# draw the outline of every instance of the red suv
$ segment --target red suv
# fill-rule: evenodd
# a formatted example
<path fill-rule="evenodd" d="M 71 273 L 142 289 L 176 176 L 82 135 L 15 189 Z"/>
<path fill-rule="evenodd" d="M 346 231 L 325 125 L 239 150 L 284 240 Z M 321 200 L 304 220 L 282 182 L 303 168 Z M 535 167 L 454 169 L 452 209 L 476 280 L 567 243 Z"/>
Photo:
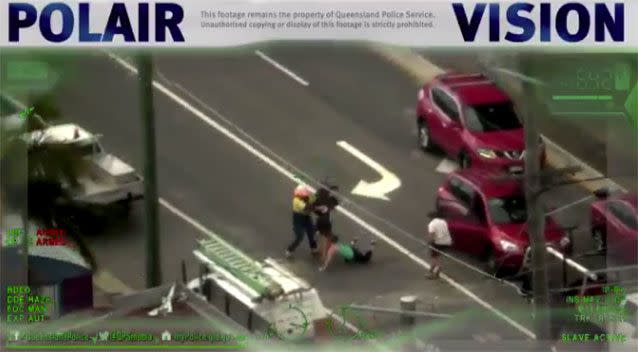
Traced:
<path fill-rule="evenodd" d="M 629 264 L 634 264 L 638 263 L 638 195 L 625 193 L 617 196 L 610 197 L 608 189 L 600 189 L 593 193 L 598 199 L 591 204 L 591 226 L 592 236 L 596 249 L 601 252 L 611 254 L 622 263 Z"/>
<path fill-rule="evenodd" d="M 449 174 L 445 182 L 438 190 L 435 206 L 445 217 L 453 239 L 453 246 L 459 250 L 484 257 L 488 262 L 489 269 L 494 272 L 517 270 L 521 267 L 529 242 L 526 226 L 527 216 L 523 184 L 520 180 L 509 178 L 503 173 L 495 174 L 476 169 L 457 171 Z M 545 236 L 547 243 L 564 253 L 570 253 L 572 246 L 570 236 L 548 215 L 545 226 Z"/>
<path fill-rule="evenodd" d="M 448 155 L 457 160 L 462 168 L 479 167 L 508 172 L 523 172 L 525 146 L 523 126 L 516 113 L 511 99 L 491 81 L 482 75 L 454 74 L 447 73 L 438 76 L 418 91 L 417 120 L 418 141 L 421 148 L 427 150 L 434 146 L 438 146 Z M 545 165 L 545 149 L 541 138 L 541 165 Z"/>

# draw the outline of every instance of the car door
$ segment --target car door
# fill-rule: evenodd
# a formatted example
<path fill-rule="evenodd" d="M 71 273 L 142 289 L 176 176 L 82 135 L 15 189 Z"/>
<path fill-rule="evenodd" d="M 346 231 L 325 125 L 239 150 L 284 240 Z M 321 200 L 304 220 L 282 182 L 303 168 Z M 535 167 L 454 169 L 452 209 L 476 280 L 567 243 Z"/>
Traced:
<path fill-rule="evenodd" d="M 483 251 L 487 228 L 485 222 L 485 212 L 481 213 L 477 204 L 481 199 L 480 197 L 466 181 L 456 177 L 450 177 L 448 188 L 452 197 L 446 205 L 447 215 L 449 216 L 448 225 L 453 241 L 453 246 L 458 249 L 471 254 L 479 254 Z"/>
<path fill-rule="evenodd" d="M 630 206 L 621 200 L 607 202 L 607 209 L 609 213 L 607 224 L 607 241 L 609 253 L 617 253 L 624 263 L 629 264 L 634 264 L 638 262 L 638 220 L 635 213 Z"/>
<path fill-rule="evenodd" d="M 433 104 L 433 110 L 436 117 L 433 122 L 430 128 L 432 132 L 431 137 L 445 152 L 452 156 L 456 156 L 460 150 L 462 141 L 461 138 L 462 126 L 460 122 L 460 115 L 457 103 L 449 94 L 439 87 L 435 87 L 431 89 L 431 96 Z"/>
<path fill-rule="evenodd" d="M 453 97 L 447 92 L 443 90 L 440 90 L 440 97 L 445 119 L 441 119 L 442 131 L 441 136 L 444 140 L 443 144 L 445 145 L 446 152 L 455 157 L 459 154 L 463 146 L 462 139 L 463 125 L 462 127 L 459 105 Z"/>

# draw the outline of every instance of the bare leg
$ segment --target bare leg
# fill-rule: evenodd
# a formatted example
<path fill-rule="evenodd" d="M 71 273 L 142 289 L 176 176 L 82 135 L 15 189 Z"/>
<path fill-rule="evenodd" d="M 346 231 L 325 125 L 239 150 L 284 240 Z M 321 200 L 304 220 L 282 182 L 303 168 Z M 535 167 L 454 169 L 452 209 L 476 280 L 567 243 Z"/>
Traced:
<path fill-rule="evenodd" d="M 435 279 L 439 277 L 440 269 L 439 253 L 437 248 L 432 248 L 430 249 L 431 253 L 430 258 L 431 263 L 431 267 L 429 272 L 429 276 L 431 279 Z M 433 243 L 429 245 L 433 246 Z"/>

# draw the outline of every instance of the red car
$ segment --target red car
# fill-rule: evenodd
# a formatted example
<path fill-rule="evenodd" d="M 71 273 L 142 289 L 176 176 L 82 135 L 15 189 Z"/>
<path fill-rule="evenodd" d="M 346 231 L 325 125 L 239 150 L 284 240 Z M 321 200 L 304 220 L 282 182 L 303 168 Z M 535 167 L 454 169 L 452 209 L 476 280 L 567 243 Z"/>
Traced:
<path fill-rule="evenodd" d="M 444 216 L 448 224 L 455 249 L 483 257 L 487 260 L 489 269 L 494 272 L 517 270 L 521 267 L 529 242 L 526 226 L 527 216 L 523 184 L 520 180 L 505 177 L 503 173 L 495 174 L 476 169 L 454 171 L 449 174 L 445 182 L 438 190 L 435 206 Z M 546 217 L 545 236 L 547 243 L 564 253 L 570 253 L 572 248 L 570 236 L 550 217 Z"/>
<path fill-rule="evenodd" d="M 448 155 L 457 160 L 462 168 L 479 167 L 500 171 L 513 172 L 522 172 L 524 164 L 524 151 L 525 147 L 523 127 L 514 109 L 514 105 L 509 96 L 483 75 L 453 74 L 446 73 L 438 76 L 419 90 L 416 110 L 418 139 L 421 149 L 428 150 L 436 145 Z M 541 165 L 545 165 L 545 149 L 541 139 L 540 143 L 541 153 Z"/>
<path fill-rule="evenodd" d="M 625 264 L 634 264 L 638 263 L 638 195 L 625 193 L 617 196 L 610 197 L 608 189 L 601 189 L 594 192 L 597 200 L 592 203 L 591 208 L 591 218 L 590 216 L 592 237 L 597 250 L 603 253 L 613 254 L 614 258 Z"/>

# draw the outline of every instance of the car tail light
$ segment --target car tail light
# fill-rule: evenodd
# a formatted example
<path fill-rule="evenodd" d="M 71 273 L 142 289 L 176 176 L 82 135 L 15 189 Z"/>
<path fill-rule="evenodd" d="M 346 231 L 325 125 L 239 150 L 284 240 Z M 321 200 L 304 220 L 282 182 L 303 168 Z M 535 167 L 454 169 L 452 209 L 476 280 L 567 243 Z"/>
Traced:
<path fill-rule="evenodd" d="M 423 89 L 419 89 L 417 97 L 419 101 L 420 100 L 424 98 L 425 94 L 424 90 Z"/>

